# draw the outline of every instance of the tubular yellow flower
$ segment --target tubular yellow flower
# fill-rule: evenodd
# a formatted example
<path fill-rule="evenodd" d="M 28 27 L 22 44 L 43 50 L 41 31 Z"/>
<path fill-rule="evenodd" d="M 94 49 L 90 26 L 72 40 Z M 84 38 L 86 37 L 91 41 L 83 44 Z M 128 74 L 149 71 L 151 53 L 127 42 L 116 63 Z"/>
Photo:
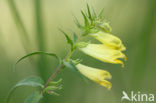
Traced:
<path fill-rule="evenodd" d="M 81 64 L 77 64 L 76 66 L 79 71 L 85 76 L 89 79 L 95 82 L 100 85 L 105 87 L 109 90 L 112 86 L 110 82 L 105 79 L 111 79 L 111 77 L 110 73 L 104 70 L 99 69 L 86 66 Z"/>
<path fill-rule="evenodd" d="M 80 48 L 80 50 L 87 54 L 88 55 L 89 55 L 95 58 L 104 62 L 106 62 L 116 64 L 122 64 L 122 66 L 124 66 L 123 62 L 117 58 L 126 58 L 126 56 L 119 50 L 117 50 L 110 48 L 109 47 L 102 44 L 88 44 L 86 47 L 82 48 Z"/>
<path fill-rule="evenodd" d="M 107 45 L 112 48 L 118 50 L 122 50 L 120 51 L 126 50 L 126 49 L 122 43 L 122 41 L 117 37 L 111 34 L 100 31 L 99 32 L 91 34 L 89 34 L 104 44 Z"/>

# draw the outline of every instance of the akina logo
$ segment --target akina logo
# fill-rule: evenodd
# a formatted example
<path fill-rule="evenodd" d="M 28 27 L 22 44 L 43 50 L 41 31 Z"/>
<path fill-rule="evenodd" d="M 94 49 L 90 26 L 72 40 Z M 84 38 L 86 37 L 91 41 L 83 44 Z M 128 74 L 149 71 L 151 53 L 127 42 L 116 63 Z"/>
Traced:
<path fill-rule="evenodd" d="M 148 93 L 150 94 L 142 93 L 139 91 L 137 92 L 131 91 L 130 94 L 128 94 L 124 91 L 122 91 L 123 97 L 122 95 L 121 101 L 127 100 L 130 101 L 135 101 L 135 103 L 138 102 L 153 102 L 154 100 L 154 94 Z"/>

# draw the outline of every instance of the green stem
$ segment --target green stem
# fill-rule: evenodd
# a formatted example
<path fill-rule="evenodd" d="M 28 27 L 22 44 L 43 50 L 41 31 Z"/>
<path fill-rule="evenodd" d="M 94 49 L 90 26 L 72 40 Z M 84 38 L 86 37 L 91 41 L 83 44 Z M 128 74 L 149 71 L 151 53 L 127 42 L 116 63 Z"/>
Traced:
<path fill-rule="evenodd" d="M 41 93 L 43 93 L 45 89 L 48 85 L 51 80 L 54 79 L 54 78 L 60 71 L 61 70 L 65 67 L 63 63 L 61 63 L 55 71 L 55 72 L 51 74 L 51 75 L 48 79 L 41 91 Z M 74 50 L 73 50 L 69 52 L 65 59 L 65 61 L 69 61 L 70 58 L 74 52 Z"/>
<path fill-rule="evenodd" d="M 46 83 L 43 88 L 42 87 L 41 93 L 43 93 L 45 89 L 48 85 L 51 80 L 58 74 L 60 70 L 64 68 L 64 65 L 62 64 L 60 64 L 58 68 L 56 70 L 48 79 Z"/>
<path fill-rule="evenodd" d="M 65 61 L 68 61 L 72 55 L 74 51 L 75 50 L 71 50 L 68 54 L 65 59 Z"/>

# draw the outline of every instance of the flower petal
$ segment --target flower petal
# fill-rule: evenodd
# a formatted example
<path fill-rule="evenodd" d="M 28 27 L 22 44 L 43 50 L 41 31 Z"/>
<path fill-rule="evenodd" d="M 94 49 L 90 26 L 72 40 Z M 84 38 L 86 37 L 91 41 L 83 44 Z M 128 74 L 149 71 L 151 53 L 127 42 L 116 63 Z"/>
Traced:
<path fill-rule="evenodd" d="M 123 50 L 127 50 L 126 49 L 122 43 L 122 41 L 117 37 L 111 34 L 103 32 L 101 32 L 101 31 L 96 33 L 90 34 L 92 36 L 101 42 L 106 45 L 108 45 L 108 47 L 118 50 L 125 51 Z"/>
<path fill-rule="evenodd" d="M 85 76 L 89 79 L 93 81 L 102 86 L 104 86 L 108 89 L 110 89 L 112 87 L 111 83 L 104 79 L 111 79 L 112 76 L 111 75 L 108 71 L 103 70 L 95 68 L 89 67 L 81 64 L 77 64 L 79 65 L 76 65 L 77 69 Z"/>
<path fill-rule="evenodd" d="M 103 81 L 99 81 L 98 84 L 105 87 L 109 90 L 111 89 L 112 85 L 109 81 L 105 80 L 101 80 Z"/>
<path fill-rule="evenodd" d="M 88 55 L 92 56 L 93 57 L 104 62 L 106 62 L 116 64 L 122 64 L 123 66 L 123 62 L 120 60 L 117 59 L 119 58 L 126 58 L 126 57 L 120 50 L 116 50 L 109 48 L 109 47 L 102 44 L 88 44 L 86 47 L 82 48 L 79 49 Z"/>

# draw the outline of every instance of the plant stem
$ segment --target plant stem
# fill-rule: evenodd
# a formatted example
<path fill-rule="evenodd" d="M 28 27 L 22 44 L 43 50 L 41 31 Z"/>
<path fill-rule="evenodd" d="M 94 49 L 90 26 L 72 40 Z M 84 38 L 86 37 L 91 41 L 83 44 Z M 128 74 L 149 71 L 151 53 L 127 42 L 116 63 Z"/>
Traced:
<path fill-rule="evenodd" d="M 64 65 L 62 64 L 60 64 L 58 68 L 56 70 L 48 79 L 46 83 L 43 88 L 42 87 L 41 93 L 43 93 L 45 88 L 46 88 L 51 80 L 57 75 L 60 70 L 64 68 Z"/>
<path fill-rule="evenodd" d="M 71 50 L 68 54 L 65 59 L 65 61 L 68 61 L 72 55 L 74 51 L 75 50 Z"/>
<path fill-rule="evenodd" d="M 59 72 L 59 71 L 65 67 L 63 63 L 61 63 L 58 67 L 54 73 L 52 73 L 52 74 L 48 79 L 41 91 L 41 93 L 43 93 L 45 88 L 47 87 L 49 83 Z M 65 61 L 68 61 L 74 52 L 74 50 L 70 50 L 70 51 L 65 58 Z"/>

